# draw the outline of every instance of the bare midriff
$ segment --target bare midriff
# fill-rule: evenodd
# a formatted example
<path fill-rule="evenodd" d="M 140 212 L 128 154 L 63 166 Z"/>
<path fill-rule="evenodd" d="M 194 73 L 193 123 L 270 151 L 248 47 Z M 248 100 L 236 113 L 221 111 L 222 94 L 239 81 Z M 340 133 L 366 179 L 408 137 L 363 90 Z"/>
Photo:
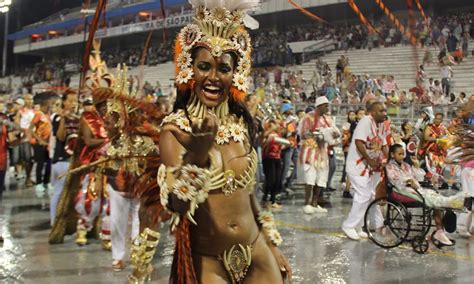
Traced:
<path fill-rule="evenodd" d="M 196 212 L 194 217 L 198 225 L 190 225 L 191 244 L 192 252 L 195 253 L 208 256 L 221 256 L 224 251 L 229 249 L 235 244 L 249 245 L 253 243 L 258 236 L 259 230 L 252 211 L 249 194 L 245 189 L 239 189 L 230 196 L 226 196 L 221 192 L 211 193 L 206 203 L 201 205 Z"/>

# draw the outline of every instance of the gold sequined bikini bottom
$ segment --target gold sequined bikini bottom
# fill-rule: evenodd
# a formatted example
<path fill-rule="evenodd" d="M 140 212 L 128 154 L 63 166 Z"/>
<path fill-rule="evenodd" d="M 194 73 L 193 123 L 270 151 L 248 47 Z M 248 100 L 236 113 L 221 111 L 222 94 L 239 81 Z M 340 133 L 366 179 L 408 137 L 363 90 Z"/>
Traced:
<path fill-rule="evenodd" d="M 222 254 L 217 256 L 213 255 L 209 255 L 193 251 L 193 254 L 196 254 L 215 258 L 223 263 L 224 267 L 227 272 L 230 279 L 233 284 L 238 284 L 242 283 L 245 278 L 250 267 L 252 262 L 252 253 L 255 247 L 255 245 L 260 235 L 259 233 L 253 242 L 249 245 L 238 244 L 234 245 L 229 249 L 224 251 Z"/>

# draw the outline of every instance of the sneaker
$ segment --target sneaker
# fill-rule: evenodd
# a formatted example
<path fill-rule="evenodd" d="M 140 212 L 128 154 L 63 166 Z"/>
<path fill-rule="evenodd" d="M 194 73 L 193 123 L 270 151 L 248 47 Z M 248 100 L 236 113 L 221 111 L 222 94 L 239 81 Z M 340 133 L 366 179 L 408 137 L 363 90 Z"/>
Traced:
<path fill-rule="evenodd" d="M 311 214 L 315 213 L 314 208 L 313 206 L 309 205 L 305 205 L 303 208 L 303 212 L 306 214 Z"/>
<path fill-rule="evenodd" d="M 444 231 L 445 230 L 440 229 L 438 230 L 437 230 L 433 237 L 437 240 L 442 244 L 448 246 L 454 245 L 453 244 L 450 239 L 449 239 Z"/>
<path fill-rule="evenodd" d="M 35 187 L 35 191 L 37 198 L 43 198 L 45 196 L 46 190 L 46 189 L 43 184 L 37 184 Z"/>
<path fill-rule="evenodd" d="M 297 192 L 289 188 L 287 188 L 285 189 L 288 195 L 291 196 L 295 194 Z"/>
<path fill-rule="evenodd" d="M 350 239 L 355 240 L 360 240 L 360 237 L 356 230 L 352 228 L 348 228 L 343 226 L 342 229 L 342 230 L 346 236 Z"/>
<path fill-rule="evenodd" d="M 361 229 L 359 229 L 355 231 L 357 232 L 357 233 L 360 238 L 368 238 L 368 234 Z"/>
<path fill-rule="evenodd" d="M 327 209 L 323 208 L 318 205 L 318 206 L 312 208 L 314 208 L 314 212 L 317 213 L 327 213 L 328 211 Z"/>
<path fill-rule="evenodd" d="M 119 272 L 124 270 L 125 266 L 122 260 L 114 260 L 112 264 L 112 267 L 115 272 Z"/>
<path fill-rule="evenodd" d="M 343 198 L 352 199 L 353 197 L 349 191 L 344 191 L 342 195 Z"/>

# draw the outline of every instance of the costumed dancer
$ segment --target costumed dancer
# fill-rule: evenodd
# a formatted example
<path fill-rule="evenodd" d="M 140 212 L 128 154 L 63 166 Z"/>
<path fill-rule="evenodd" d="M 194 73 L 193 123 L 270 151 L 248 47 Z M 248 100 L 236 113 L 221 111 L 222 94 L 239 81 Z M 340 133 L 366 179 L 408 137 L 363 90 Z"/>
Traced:
<path fill-rule="evenodd" d="M 76 241 L 80 246 L 87 243 L 86 235 L 88 230 L 92 230 L 92 223 L 100 212 L 104 213 L 103 228 L 101 235 L 104 239 L 103 245 L 105 249 L 110 249 L 110 231 L 107 213 L 107 199 L 102 199 L 106 194 L 104 189 L 107 187 L 106 176 L 101 173 L 101 169 L 94 169 L 96 172 L 90 172 L 90 163 L 96 162 L 104 155 L 109 144 L 109 140 L 103 119 L 107 112 L 107 97 L 97 95 L 103 93 L 101 86 L 110 86 L 113 79 L 107 71 L 106 63 L 100 59 L 100 41 L 94 41 L 94 54 L 89 56 L 90 68 L 90 74 L 86 77 L 84 87 L 79 92 L 89 97 L 83 102 L 84 111 L 79 118 L 77 140 L 69 140 L 68 151 L 72 150 L 69 170 L 64 181 L 64 186 L 57 204 L 56 215 L 49 237 L 49 244 L 63 243 L 65 235 L 75 234 L 78 228 Z M 78 219 L 76 209 L 83 216 Z M 62 179 L 61 175 L 57 179 Z"/>
<path fill-rule="evenodd" d="M 306 185 L 305 192 L 305 205 L 302 211 L 307 214 L 318 213 L 327 213 L 327 209 L 323 208 L 317 204 L 322 195 L 322 190 L 326 187 L 329 173 L 329 161 L 328 142 L 325 133 L 328 129 L 331 133 L 328 135 L 335 135 L 330 138 L 338 138 L 341 133 L 332 132 L 334 126 L 331 117 L 327 115 L 329 108 L 329 100 L 324 96 L 316 98 L 316 110 L 309 113 L 303 118 L 302 122 L 301 134 L 303 139 L 299 159 L 300 164 L 304 170 L 304 180 Z"/>
<path fill-rule="evenodd" d="M 166 216 L 160 216 L 164 211 L 159 201 L 159 189 L 155 180 L 151 177 L 156 174 L 159 164 L 159 155 L 157 142 L 159 137 L 159 130 L 149 123 L 157 123 L 163 114 L 159 108 L 138 100 L 138 94 L 134 92 L 130 93 L 127 78 L 127 66 L 119 66 L 117 78 L 112 84 L 113 88 L 106 88 L 99 96 L 109 97 L 108 104 L 107 128 L 111 141 L 111 145 L 107 150 L 106 156 L 109 161 L 105 167 L 111 187 L 110 191 L 112 238 L 112 266 L 115 271 L 120 271 L 124 269 L 124 261 L 127 229 L 129 216 L 132 220 L 132 226 L 131 235 L 133 240 L 131 259 L 135 269 L 134 273 L 129 276 L 130 281 L 134 283 L 144 280 L 142 276 L 147 274 L 147 266 L 143 267 L 142 257 L 149 259 L 153 256 L 160 234 L 156 231 L 160 221 L 166 221 Z M 140 108 L 146 106 L 156 109 L 147 113 Z M 140 225 L 144 225 L 142 232 L 138 237 Z M 139 207 L 143 209 L 139 217 Z"/>
<path fill-rule="evenodd" d="M 81 187 L 76 198 L 74 207 L 80 216 L 78 220 L 77 227 L 76 243 L 81 246 L 87 244 L 87 233 L 93 230 L 95 219 L 100 216 L 102 220 L 100 237 L 102 241 L 102 248 L 106 250 L 111 250 L 109 208 L 107 176 L 100 170 L 95 170 L 82 176 Z M 101 88 L 93 91 L 93 102 L 87 101 L 83 104 L 90 107 L 92 102 L 95 108 L 86 109 L 81 116 L 79 128 L 79 136 L 85 145 L 80 154 L 79 160 L 82 166 L 87 165 L 97 161 L 105 154 L 110 144 L 105 125 L 104 119 L 107 113 L 107 100 L 100 97 L 94 96 L 94 92 L 100 92 Z"/>
<path fill-rule="evenodd" d="M 176 237 L 176 248 L 170 276 L 170 283 L 218 283 L 222 282 L 241 283 L 283 283 L 282 274 L 292 274 L 287 261 L 278 248 L 282 241 L 271 213 L 260 211 L 254 192 L 257 155 L 251 144 L 255 132 L 252 117 L 244 105 L 251 65 L 251 46 L 250 37 L 244 25 L 259 25 L 244 12 L 258 6 L 258 1 L 215 1 L 191 0 L 196 13 L 193 23 L 183 28 L 177 38 L 175 52 L 178 94 L 173 113 L 164 119 L 159 141 L 162 164 L 158 172 L 158 181 L 162 205 L 172 214 L 172 228 Z"/>
<path fill-rule="evenodd" d="M 424 132 L 424 137 L 422 145 L 418 155 L 425 156 L 427 168 L 432 169 L 432 172 L 428 172 L 427 177 L 430 178 L 435 174 L 441 174 L 443 165 L 447 154 L 446 150 L 441 147 L 438 142 L 442 138 L 447 135 L 447 130 L 443 123 L 442 124 L 444 116 L 442 113 L 437 113 L 432 124 L 428 124 Z M 438 184 L 438 181 L 433 180 L 435 184 Z"/>
<path fill-rule="evenodd" d="M 346 171 L 350 181 L 354 194 L 352 207 L 347 219 L 343 222 L 342 227 L 343 232 L 351 239 L 356 240 L 367 237 L 366 233 L 362 231 L 362 225 L 365 213 L 370 202 L 374 199 L 376 187 L 380 180 L 382 163 L 388 156 L 388 152 L 387 141 L 382 133 L 383 131 L 383 122 L 387 119 L 386 109 L 383 103 L 379 102 L 375 102 L 368 105 L 368 110 L 369 114 L 361 119 L 355 130 L 348 154 L 346 166 Z M 381 222 L 383 222 L 382 216 L 373 216 Z"/>

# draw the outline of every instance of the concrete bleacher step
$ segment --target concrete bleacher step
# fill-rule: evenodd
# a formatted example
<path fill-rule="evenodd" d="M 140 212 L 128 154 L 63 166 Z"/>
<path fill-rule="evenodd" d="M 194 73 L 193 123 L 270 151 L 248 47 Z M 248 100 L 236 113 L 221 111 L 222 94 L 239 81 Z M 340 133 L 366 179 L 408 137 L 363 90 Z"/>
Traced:
<path fill-rule="evenodd" d="M 417 65 L 421 64 L 424 54 L 424 49 L 417 49 L 418 60 L 414 60 L 414 54 L 413 47 L 409 46 L 398 46 L 394 47 L 373 49 L 372 51 L 364 50 L 335 51 L 322 57 L 323 61 L 327 62 L 333 71 L 338 60 L 343 54 L 349 58 L 350 68 L 353 73 L 357 75 L 369 74 L 376 77 L 383 75 L 394 75 L 399 88 L 406 91 L 410 88 L 415 86 L 415 78 Z M 463 91 L 467 93 L 474 93 L 474 85 L 471 83 L 474 72 L 474 60 L 472 56 L 468 56 L 460 65 L 456 65 L 452 67 L 454 73 L 453 84 L 453 91 L 458 93 Z M 436 57 L 439 50 L 430 47 L 434 62 L 429 66 L 424 66 L 427 78 L 440 79 L 439 67 L 436 63 Z M 312 76 L 315 66 L 316 59 L 299 66 L 298 69 L 302 70 L 305 78 L 309 80 Z M 474 45 L 474 41 L 470 41 L 470 46 Z"/>

